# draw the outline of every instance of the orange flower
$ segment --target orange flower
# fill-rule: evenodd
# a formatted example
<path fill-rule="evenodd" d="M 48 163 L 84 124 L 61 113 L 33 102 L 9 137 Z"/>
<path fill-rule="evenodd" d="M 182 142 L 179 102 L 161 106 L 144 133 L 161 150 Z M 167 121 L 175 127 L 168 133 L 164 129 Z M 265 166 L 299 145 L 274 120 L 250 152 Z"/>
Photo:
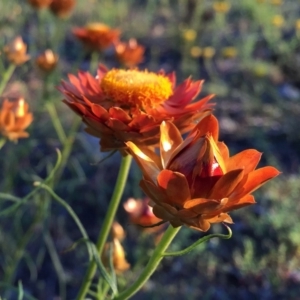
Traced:
<path fill-rule="evenodd" d="M 75 0 L 52 0 L 51 4 L 50 4 L 49 8 L 52 13 L 58 17 L 63 18 L 68 17 L 71 12 L 73 8 L 75 5 Z"/>
<path fill-rule="evenodd" d="M 42 71 L 47 72 L 51 72 L 56 66 L 59 58 L 57 54 L 55 54 L 52 50 L 48 49 L 46 51 L 37 57 L 36 62 L 37 65 Z"/>
<path fill-rule="evenodd" d="M 227 212 L 255 203 L 255 198 L 250 194 L 266 182 L 279 174 L 278 170 L 269 166 L 255 170 L 261 156 L 259 152 L 253 149 L 248 149 L 230 157 L 228 149 L 224 143 L 218 141 L 219 128 L 217 120 L 212 114 L 203 118 L 183 142 L 180 132 L 173 123 L 164 121 L 161 125 L 160 156 L 149 150 L 145 151 L 131 142 L 126 143 L 143 172 L 143 178 L 140 185 L 144 191 L 153 201 L 153 212 L 157 217 L 170 222 L 173 227 L 185 225 L 201 231 L 207 231 L 212 223 L 226 222 L 233 223 Z"/>
<path fill-rule="evenodd" d="M 28 112 L 28 104 L 22 98 L 17 101 L 13 102 L 7 101 L 9 100 L 4 100 L 2 107 L 0 111 L 0 133 L 5 137 L 12 141 L 16 141 L 20 138 L 25 138 L 30 135 L 24 130 L 32 123 L 33 118 L 32 114 Z"/>
<path fill-rule="evenodd" d="M 145 49 L 143 46 L 139 45 L 135 39 L 130 39 L 128 43 L 121 43 L 123 42 L 118 43 L 115 47 L 116 52 L 116 56 L 119 62 L 127 67 L 133 67 L 137 65 L 143 61 L 143 57 L 144 55 Z"/>
<path fill-rule="evenodd" d="M 40 9 L 48 7 L 52 1 L 53 0 L 28 0 L 27 2 L 32 6 L 37 9 Z"/>
<path fill-rule="evenodd" d="M 105 266 L 109 266 L 109 262 L 110 246 L 112 247 L 112 260 L 114 268 L 116 273 L 119 274 L 124 272 L 130 268 L 130 264 L 127 261 L 125 257 L 125 252 L 120 242 L 117 238 L 114 238 L 112 242 L 113 243 L 107 243 L 104 248 L 103 254 L 102 255 L 102 259 Z"/>
<path fill-rule="evenodd" d="M 83 44 L 92 50 L 99 50 L 101 51 L 109 47 L 115 43 L 119 41 L 120 30 L 116 29 L 112 29 L 108 26 L 104 24 L 100 23 L 91 23 L 83 28 L 74 28 L 73 33 Z"/>
<path fill-rule="evenodd" d="M 131 141 L 138 145 L 154 146 L 159 144 L 159 130 L 162 120 L 172 120 L 182 133 L 189 131 L 195 126 L 194 122 L 198 120 L 205 110 L 209 109 L 213 104 L 206 104 L 214 95 L 210 95 L 199 101 L 190 103 L 199 94 L 203 81 L 194 82 L 189 78 L 175 88 L 176 80 L 174 72 L 166 76 L 162 71 L 158 74 L 146 71 L 113 69 L 109 71 L 100 65 L 96 79 L 90 73 L 80 72 L 78 76 L 69 75 L 70 82 L 63 82 L 59 89 L 65 96 L 64 102 L 73 110 L 82 117 L 87 126 L 86 131 L 90 134 L 100 138 L 101 151 L 121 150 L 123 155 L 127 148 L 124 142 Z"/>
<path fill-rule="evenodd" d="M 162 220 L 156 217 L 153 213 L 152 209 L 153 208 L 148 205 L 149 199 L 144 199 L 142 200 L 138 199 L 130 198 L 123 204 L 124 208 L 129 215 L 130 221 L 132 223 L 143 226 L 147 227 L 158 223 L 162 221 Z M 147 228 L 150 229 L 154 229 L 158 227 L 154 227 L 152 228 Z"/>
<path fill-rule="evenodd" d="M 22 37 L 18 36 L 10 43 L 5 46 L 4 47 L 4 53 L 6 54 L 8 61 L 15 65 L 20 65 L 24 63 L 30 59 L 30 56 L 26 54 L 27 49 L 27 45 L 23 42 Z"/>

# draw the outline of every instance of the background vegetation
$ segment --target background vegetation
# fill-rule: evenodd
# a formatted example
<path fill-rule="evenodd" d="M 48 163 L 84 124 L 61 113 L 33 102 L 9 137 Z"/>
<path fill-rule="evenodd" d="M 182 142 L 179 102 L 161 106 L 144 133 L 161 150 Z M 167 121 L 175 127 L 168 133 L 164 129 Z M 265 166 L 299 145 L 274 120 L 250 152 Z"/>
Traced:
<path fill-rule="evenodd" d="M 261 165 L 272 164 L 284 173 L 256 193 L 257 205 L 234 213 L 233 238 L 229 240 L 212 240 L 186 256 L 164 260 L 161 266 L 145 287 L 134 299 L 299 299 L 300 269 L 299 201 L 300 179 L 299 171 L 300 145 L 299 119 L 300 111 L 300 59 L 299 55 L 300 37 L 300 6 L 297 1 L 287 0 L 199 1 L 188 0 L 140 1 L 78 0 L 70 18 L 59 19 L 47 10 L 36 11 L 26 1 L 2 0 L 0 14 L 0 49 L 19 34 L 25 40 L 32 59 L 16 69 L 0 99 L 25 97 L 35 118 L 29 129 L 30 137 L 15 143 L 7 142 L 1 150 L 0 171 L 0 295 L 6 299 L 74 299 L 86 267 L 86 248 L 80 245 L 73 251 L 65 252 L 80 237 L 80 233 L 65 209 L 51 201 L 52 197 L 47 191 L 34 189 L 33 182 L 48 177 L 56 162 L 56 148 L 61 150 L 64 162 L 49 183 L 54 190 L 74 208 L 93 241 L 101 225 L 118 170 L 119 154 L 98 164 L 107 154 L 99 153 L 98 141 L 85 133 L 79 119 L 62 102 L 62 95 L 55 89 L 61 79 L 67 79 L 67 74 L 92 68 L 90 56 L 72 34 L 71 29 L 89 22 L 102 22 L 121 30 L 123 39 L 136 38 L 146 49 L 144 62 L 138 67 L 153 70 L 176 71 L 178 82 L 191 75 L 195 79 L 205 79 L 202 95 L 215 93 L 215 113 L 220 120 L 221 138 L 228 144 L 232 154 L 247 148 L 255 148 L 264 153 Z M 154 245 L 151 235 L 141 232 L 129 223 L 127 213 L 120 207 L 117 220 L 125 227 L 128 235 L 124 243 L 128 260 L 134 268 L 126 272 L 120 280 L 122 286 L 146 260 Z M 49 47 L 60 55 L 56 70 L 49 75 L 42 74 L 35 65 L 35 57 Z M 138 185 L 140 173 L 133 165 L 123 201 L 130 197 L 143 197 Z M 183 228 L 171 248 L 179 250 L 199 238 L 199 233 Z M 100 60 L 109 68 L 118 66 L 112 49 L 107 49 Z M 0 76 L 9 65 L 2 52 Z M 22 200 L 26 203 L 13 210 L 9 208 Z M 221 231 L 216 224 L 211 231 Z"/>

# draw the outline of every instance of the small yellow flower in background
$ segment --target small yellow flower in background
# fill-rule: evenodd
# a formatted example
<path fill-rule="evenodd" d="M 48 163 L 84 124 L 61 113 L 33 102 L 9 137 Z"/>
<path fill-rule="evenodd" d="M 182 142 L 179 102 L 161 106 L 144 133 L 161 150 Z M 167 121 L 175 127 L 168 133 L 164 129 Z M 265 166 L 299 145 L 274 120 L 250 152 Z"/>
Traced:
<path fill-rule="evenodd" d="M 215 50 L 213 47 L 204 47 L 202 51 L 202 56 L 207 59 L 211 59 L 215 54 L 216 51 Z"/>
<path fill-rule="evenodd" d="M 184 30 L 183 33 L 183 38 L 187 41 L 191 42 L 195 40 L 197 36 L 197 32 L 193 29 L 186 29 L 188 30 Z"/>
<path fill-rule="evenodd" d="M 35 62 L 40 69 L 45 72 L 50 72 L 56 67 L 59 57 L 59 56 L 49 49 L 46 50 L 46 51 L 38 56 Z"/>
<path fill-rule="evenodd" d="M 258 64 L 254 65 L 254 66 L 252 70 L 254 75 L 258 77 L 264 77 L 268 75 L 269 73 L 269 68 L 264 64 Z"/>
<path fill-rule="evenodd" d="M 18 36 L 12 41 L 8 44 L 4 46 L 4 52 L 6 55 L 9 62 L 15 65 L 21 65 L 30 59 L 30 55 L 26 54 L 27 50 L 27 46 L 23 41 L 22 37 Z"/>
<path fill-rule="evenodd" d="M 214 2 L 213 4 L 213 8 L 216 12 L 221 13 L 227 13 L 231 7 L 231 4 L 225 1 L 217 1 L 219 2 Z"/>
<path fill-rule="evenodd" d="M 270 3 L 273 5 L 279 6 L 283 4 L 283 1 L 281 0 L 270 0 Z"/>
<path fill-rule="evenodd" d="M 285 21 L 282 15 L 275 15 L 272 20 L 272 23 L 274 26 L 279 28 L 283 26 Z"/>
<path fill-rule="evenodd" d="M 49 7 L 50 11 L 56 16 L 60 18 L 64 18 L 69 16 L 73 9 L 76 3 L 76 1 L 74 0 L 52 0 L 52 1 Z"/>
<path fill-rule="evenodd" d="M 73 29 L 73 33 L 84 45 L 92 50 L 102 51 L 111 46 L 119 41 L 119 37 L 121 32 L 117 29 L 112 29 L 108 26 L 104 24 L 100 23 L 91 23 L 83 27 L 78 27 Z"/>
<path fill-rule="evenodd" d="M 197 46 L 193 46 L 190 50 L 190 54 L 192 57 L 197 58 L 201 56 L 202 54 L 202 50 L 201 48 Z"/>
<path fill-rule="evenodd" d="M 124 43 L 120 42 L 115 46 L 116 56 L 117 60 L 122 64 L 127 67 L 131 68 L 137 65 L 143 61 L 144 57 L 145 47 L 139 45 L 135 39 L 130 39 L 128 43 Z"/>
<path fill-rule="evenodd" d="M 221 51 L 223 57 L 228 58 L 233 58 L 237 56 L 238 52 L 236 48 L 234 47 L 224 47 Z"/>
<path fill-rule="evenodd" d="M 37 9 L 41 9 L 44 8 L 49 7 L 50 3 L 51 5 L 52 0 L 28 0 L 27 2 L 33 7 Z"/>
<path fill-rule="evenodd" d="M 0 134 L 12 141 L 16 141 L 20 138 L 25 138 L 30 135 L 24 130 L 32 123 L 33 118 L 32 114 L 28 112 L 29 106 L 22 97 L 17 101 L 12 102 L 5 99 L 0 110 Z"/>

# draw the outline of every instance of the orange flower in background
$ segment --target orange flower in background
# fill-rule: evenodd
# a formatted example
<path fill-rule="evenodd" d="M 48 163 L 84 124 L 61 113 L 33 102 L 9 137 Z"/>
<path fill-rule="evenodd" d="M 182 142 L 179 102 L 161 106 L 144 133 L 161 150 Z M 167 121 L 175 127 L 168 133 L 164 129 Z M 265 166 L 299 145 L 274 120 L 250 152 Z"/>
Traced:
<path fill-rule="evenodd" d="M 117 238 L 114 238 L 112 242 L 105 245 L 104 250 L 102 256 L 102 260 L 105 266 L 109 266 L 109 263 L 110 247 L 112 247 L 112 260 L 114 268 L 116 273 L 119 274 L 124 272 L 130 268 L 130 264 L 127 262 L 124 249 L 120 242 Z"/>
<path fill-rule="evenodd" d="M 28 112 L 29 107 L 27 103 L 22 98 L 17 101 L 11 102 L 7 100 L 4 100 L 0 112 L 0 133 L 5 137 L 12 141 L 16 141 L 20 138 L 25 138 L 29 136 L 29 135 L 25 130 L 31 123 L 33 119 L 33 115 Z"/>
<path fill-rule="evenodd" d="M 49 49 L 48 49 L 45 51 L 37 57 L 36 62 L 37 66 L 43 71 L 46 72 L 50 72 L 56 67 L 59 57 L 59 56 Z"/>
<path fill-rule="evenodd" d="M 49 8 L 52 13 L 58 17 L 63 18 L 68 17 L 72 11 L 75 5 L 76 1 L 74 0 L 52 0 L 50 5 Z"/>
<path fill-rule="evenodd" d="M 97 50 L 102 51 L 109 47 L 118 42 L 121 31 L 117 29 L 112 29 L 108 26 L 104 24 L 100 23 L 91 23 L 86 26 L 82 28 L 74 28 L 73 33 L 83 44 L 92 50 Z"/>
<path fill-rule="evenodd" d="M 118 43 L 115 47 L 116 55 L 117 60 L 122 64 L 127 67 L 133 67 L 137 65 L 143 61 L 144 57 L 145 48 L 143 46 L 139 45 L 135 39 L 130 39 L 128 43 L 121 43 L 123 42 Z"/>
<path fill-rule="evenodd" d="M 145 199 L 141 200 L 139 199 L 129 198 L 124 204 L 123 206 L 126 212 L 128 213 L 129 217 L 131 223 L 143 226 L 150 226 L 158 223 L 162 221 L 161 219 L 157 218 L 154 214 L 152 210 L 152 207 L 148 205 L 149 201 L 149 199 Z M 154 228 L 147 228 L 150 229 L 157 229 L 157 227 L 152 227 Z"/>
<path fill-rule="evenodd" d="M 5 46 L 3 50 L 6 55 L 9 62 L 15 65 L 21 65 L 30 59 L 30 56 L 26 54 L 27 50 L 27 46 L 23 41 L 22 37 L 18 36 L 11 42 Z"/>
<path fill-rule="evenodd" d="M 270 166 L 265 167 L 255 170 L 261 156 L 259 152 L 253 149 L 248 149 L 230 157 L 228 149 L 224 143 L 218 141 L 219 129 L 217 120 L 212 114 L 203 118 L 184 141 L 175 125 L 170 122 L 163 122 L 161 126 L 160 155 L 156 154 L 148 149 L 144 151 L 132 142 L 126 142 L 143 173 L 143 178 L 140 185 L 144 191 L 153 201 L 153 212 L 157 217 L 170 222 L 174 228 L 183 225 L 202 231 L 207 231 L 212 223 L 226 222 L 233 223 L 227 212 L 255 203 L 255 198 L 250 194 L 266 182 L 279 174 L 278 170 Z"/>
<path fill-rule="evenodd" d="M 53 0 L 28 0 L 27 2 L 32 6 L 37 9 L 40 9 L 48 7 L 52 1 Z"/>
<path fill-rule="evenodd" d="M 109 71 L 100 65 L 96 78 L 86 72 L 79 72 L 79 76 L 69 75 L 70 82 L 63 82 L 59 89 L 65 96 L 64 102 L 73 110 L 82 117 L 87 126 L 86 131 L 90 134 L 100 138 L 101 151 L 121 150 L 122 153 L 126 152 L 127 147 L 124 142 L 131 141 L 140 146 L 153 146 L 159 144 L 159 130 L 162 120 L 172 120 L 183 134 L 194 127 L 196 122 L 213 104 L 206 104 L 214 95 L 209 95 L 201 100 L 191 103 L 201 91 L 203 81 L 193 81 L 189 78 L 176 87 L 176 78 L 174 72 L 166 76 L 163 72 L 157 73 L 145 71 L 113 69 Z"/>

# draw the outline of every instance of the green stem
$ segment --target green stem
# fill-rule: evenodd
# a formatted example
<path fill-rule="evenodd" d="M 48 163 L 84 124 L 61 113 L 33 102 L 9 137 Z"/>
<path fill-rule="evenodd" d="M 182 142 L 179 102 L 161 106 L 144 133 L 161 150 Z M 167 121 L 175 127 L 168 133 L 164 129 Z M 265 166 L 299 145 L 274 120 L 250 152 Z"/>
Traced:
<path fill-rule="evenodd" d="M 154 251 L 148 263 L 145 268 L 139 276 L 137 280 L 127 289 L 114 298 L 112 300 L 121 300 L 130 299 L 130 297 L 137 293 L 148 280 L 154 272 L 163 258 L 163 254 L 170 244 L 180 229 L 182 227 L 174 228 L 170 225 L 164 234 L 161 240 Z"/>
<path fill-rule="evenodd" d="M 57 134 L 59 140 L 61 144 L 65 144 L 64 143 L 66 139 L 66 135 L 65 133 L 59 117 L 56 110 L 55 105 L 52 101 L 47 101 L 45 105 L 47 109 L 51 119 L 53 125 Z"/>
<path fill-rule="evenodd" d="M 2 148 L 6 142 L 6 138 L 1 138 L 0 141 L 0 149 L 2 149 Z"/>
<path fill-rule="evenodd" d="M 2 79 L 2 81 L 0 83 L 0 94 L 1 96 L 6 86 L 14 71 L 16 67 L 17 66 L 13 64 L 12 63 L 4 73 Z"/>
<path fill-rule="evenodd" d="M 103 222 L 101 230 L 99 234 L 96 246 L 98 253 L 102 253 L 103 249 L 111 228 L 118 207 L 124 190 L 131 163 L 132 157 L 128 155 L 124 157 L 123 156 L 118 176 L 113 194 L 108 208 Z M 82 284 L 76 299 L 79 300 L 84 300 L 93 278 L 97 267 L 95 260 L 92 260 L 89 264 L 89 266 L 86 273 Z"/>

